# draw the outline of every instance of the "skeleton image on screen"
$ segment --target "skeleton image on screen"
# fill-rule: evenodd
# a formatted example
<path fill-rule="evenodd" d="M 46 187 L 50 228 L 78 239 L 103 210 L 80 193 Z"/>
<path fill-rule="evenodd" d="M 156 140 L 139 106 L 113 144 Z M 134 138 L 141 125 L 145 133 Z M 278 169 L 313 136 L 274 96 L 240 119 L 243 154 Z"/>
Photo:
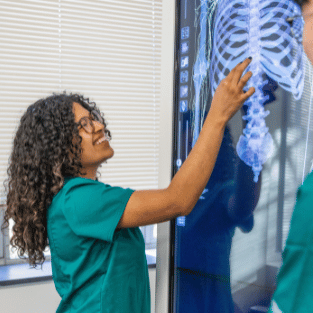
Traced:
<path fill-rule="evenodd" d="M 239 156 L 247 165 L 251 166 L 254 173 L 254 181 L 257 182 L 263 165 L 270 156 L 273 148 L 273 141 L 264 121 L 269 112 L 264 110 L 263 104 L 267 99 L 264 95 L 262 89 L 267 82 L 261 77 L 264 72 L 284 89 L 292 93 L 296 100 L 301 99 L 304 83 L 303 48 L 293 36 L 286 18 L 301 14 L 300 8 L 292 1 L 286 0 L 275 1 L 269 0 L 219 0 L 215 22 L 210 70 L 210 80 L 213 95 L 221 80 L 239 63 L 250 56 L 254 58 L 246 71 L 252 71 L 253 76 L 246 85 L 245 92 L 252 86 L 257 90 L 253 96 L 248 99 L 245 104 L 248 108 L 247 115 L 242 118 L 248 122 L 237 144 L 237 152 Z M 302 20 L 300 25 L 295 25 L 298 31 L 302 34 Z"/>
<path fill-rule="evenodd" d="M 207 93 L 203 89 L 205 78 L 209 75 L 212 94 L 213 96 L 219 84 L 238 63 L 250 56 L 254 58 L 246 71 L 252 71 L 253 75 L 243 90 L 247 91 L 250 87 L 254 86 L 257 92 L 244 103 L 247 107 L 247 113 L 243 118 L 247 124 L 237 144 L 237 152 L 242 161 L 252 167 L 255 176 L 253 181 L 257 182 L 263 165 L 271 155 L 273 147 L 273 141 L 265 122 L 265 118 L 270 112 L 264 110 L 263 104 L 269 98 L 263 94 L 263 87 L 269 82 L 263 78 L 265 73 L 274 80 L 284 89 L 292 93 L 296 100 L 301 98 L 304 84 L 303 47 L 292 35 L 291 30 L 286 18 L 301 14 L 301 10 L 293 1 L 285 0 L 276 1 L 266 0 L 201 0 L 200 14 L 200 21 L 196 23 L 200 26 L 200 33 L 197 42 L 197 57 L 193 67 L 193 79 L 195 91 L 193 109 L 193 134 L 192 147 L 198 138 L 203 121 L 205 109 L 205 105 L 200 101 L 200 97 L 207 97 Z M 297 25 L 293 25 L 301 35 L 304 21 L 299 20 Z M 213 40 L 211 40 L 211 31 L 214 25 Z M 213 14 L 217 6 L 217 11 L 213 22 Z"/>

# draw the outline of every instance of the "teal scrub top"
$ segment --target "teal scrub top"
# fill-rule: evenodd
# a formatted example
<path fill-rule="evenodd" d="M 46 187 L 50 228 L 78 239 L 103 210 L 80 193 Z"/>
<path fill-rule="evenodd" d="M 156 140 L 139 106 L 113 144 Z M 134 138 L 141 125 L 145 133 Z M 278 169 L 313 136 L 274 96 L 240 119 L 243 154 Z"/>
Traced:
<path fill-rule="evenodd" d="M 101 182 L 79 177 L 66 178 L 63 187 L 54 198 L 47 211 L 47 229 L 50 248 L 53 280 L 57 291 L 62 299 L 56 312 L 61 313 L 67 312 L 76 313 L 80 312 L 97 313 L 150 313 L 150 295 L 148 269 L 145 253 L 145 245 L 143 235 L 138 227 L 134 228 L 116 229 L 124 210 L 133 190 L 110 186 Z"/>
<path fill-rule="evenodd" d="M 311 172 L 304 181 L 303 185 L 298 188 L 296 203 L 291 221 L 290 228 L 283 255 L 283 262 L 277 278 L 277 287 L 273 297 L 269 313 L 308 313 L 313 311 L 313 221 L 313 173 Z"/>

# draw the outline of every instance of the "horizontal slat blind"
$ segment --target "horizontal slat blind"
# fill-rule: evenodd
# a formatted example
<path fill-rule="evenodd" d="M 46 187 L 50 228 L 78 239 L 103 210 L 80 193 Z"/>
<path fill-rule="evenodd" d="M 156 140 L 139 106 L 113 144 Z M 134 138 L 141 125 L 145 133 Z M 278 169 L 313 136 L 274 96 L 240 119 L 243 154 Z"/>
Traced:
<path fill-rule="evenodd" d="M 1 142 L 0 157 L 0 194 L 4 195 L 3 182 L 7 176 L 6 172 L 13 139 L 21 116 L 28 106 L 38 99 L 63 90 L 81 93 L 95 101 L 105 115 L 113 138 L 111 143 L 115 151 L 114 158 L 102 166 L 100 180 L 109 184 L 138 189 L 157 189 L 159 142 L 160 66 L 161 50 L 162 0 L 135 0 L 121 1 L 105 0 L 101 1 L 89 0 L 72 1 L 66 0 L 34 1 L 6 1 L 0 0 L 1 17 L 0 22 L 0 138 Z"/>
<path fill-rule="evenodd" d="M 285 187 L 282 236 L 282 246 L 284 247 L 288 236 L 292 214 L 295 206 L 298 187 L 302 184 L 304 179 L 310 172 L 313 160 L 313 131 L 312 82 L 312 66 L 306 55 L 304 53 L 305 61 L 305 70 L 304 89 L 303 94 L 300 100 L 296 102 L 292 97 L 287 124 L 286 145 L 286 156 L 287 154 L 285 169 Z"/>

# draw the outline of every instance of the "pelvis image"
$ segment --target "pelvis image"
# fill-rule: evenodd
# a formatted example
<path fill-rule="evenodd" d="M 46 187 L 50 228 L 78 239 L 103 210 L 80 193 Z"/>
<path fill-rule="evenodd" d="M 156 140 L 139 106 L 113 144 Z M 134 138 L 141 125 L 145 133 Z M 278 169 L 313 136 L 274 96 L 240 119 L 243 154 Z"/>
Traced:
<path fill-rule="evenodd" d="M 192 109 L 193 113 L 192 134 L 193 138 L 192 145 L 196 142 L 203 122 L 205 109 L 200 99 L 203 95 L 202 87 L 205 80 L 209 80 L 212 97 L 218 85 L 238 63 L 251 56 L 253 59 L 246 71 L 252 71 L 253 75 L 247 84 L 245 91 L 254 86 L 257 92 L 244 103 L 246 114 L 242 117 L 246 122 L 246 126 L 236 146 L 237 154 L 243 162 L 252 168 L 254 175 L 254 181 L 257 182 L 263 165 L 271 155 L 273 148 L 273 140 L 266 123 L 266 117 L 270 112 L 264 109 L 264 103 L 269 97 L 264 95 L 263 89 L 268 82 L 266 76 L 277 82 L 279 86 L 291 93 L 296 100 L 301 99 L 304 83 L 304 67 L 302 41 L 303 18 L 295 19 L 292 24 L 288 22 L 287 17 L 301 15 L 300 9 L 293 1 L 285 0 L 276 1 L 270 0 L 201 0 L 198 15 L 199 20 L 197 24 L 200 29 L 197 41 L 197 56 L 193 68 L 194 99 Z"/>

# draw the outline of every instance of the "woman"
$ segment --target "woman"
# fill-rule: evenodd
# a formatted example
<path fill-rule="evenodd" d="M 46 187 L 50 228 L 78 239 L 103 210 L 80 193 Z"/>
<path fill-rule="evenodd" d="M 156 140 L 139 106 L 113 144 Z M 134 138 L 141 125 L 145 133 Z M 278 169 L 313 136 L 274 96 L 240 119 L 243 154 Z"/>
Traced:
<path fill-rule="evenodd" d="M 189 156 L 166 189 L 137 191 L 106 185 L 96 180 L 97 170 L 101 164 L 113 156 L 114 152 L 109 143 L 110 133 L 95 104 L 80 96 L 61 94 L 42 99 L 30 106 L 22 118 L 14 142 L 9 169 L 7 208 L 4 219 L 7 225 L 10 218 L 15 222 L 11 244 L 18 249 L 19 257 L 27 253 L 31 265 L 35 266 L 45 260 L 43 252 L 49 242 L 51 253 L 53 279 L 57 290 L 62 299 L 57 312 L 124 312 L 145 313 L 150 312 L 150 298 L 148 272 L 143 237 L 138 227 L 170 220 L 190 213 L 198 200 L 211 175 L 227 122 L 241 107 L 244 102 L 255 92 L 254 87 L 244 94 L 243 88 L 252 75 L 251 71 L 241 77 L 251 60 L 247 59 L 235 67 L 221 83 L 215 94 L 211 108 L 197 142 Z"/>

